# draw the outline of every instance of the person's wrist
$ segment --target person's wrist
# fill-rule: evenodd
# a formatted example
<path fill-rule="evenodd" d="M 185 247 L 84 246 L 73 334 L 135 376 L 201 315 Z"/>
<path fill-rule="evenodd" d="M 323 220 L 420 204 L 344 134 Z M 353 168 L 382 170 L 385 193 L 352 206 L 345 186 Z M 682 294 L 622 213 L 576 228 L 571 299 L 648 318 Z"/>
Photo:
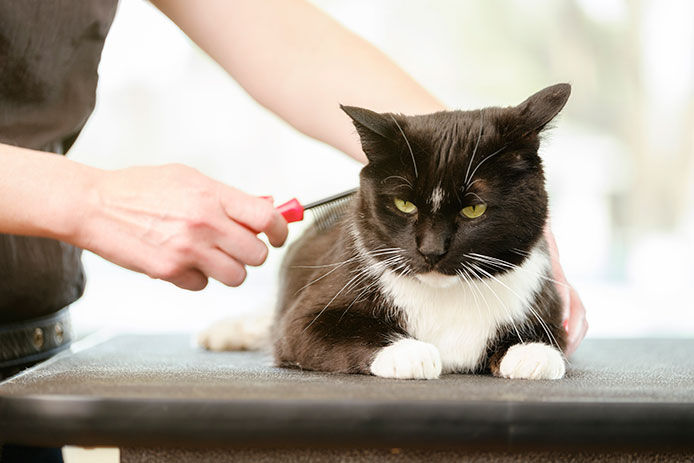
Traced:
<path fill-rule="evenodd" d="M 89 248 L 90 238 L 91 223 L 98 215 L 99 196 L 98 191 L 98 183 L 109 172 L 88 166 L 80 165 L 75 165 L 75 169 L 67 186 L 67 190 L 59 204 L 56 224 L 54 230 L 57 234 L 56 238 L 82 248 Z"/>

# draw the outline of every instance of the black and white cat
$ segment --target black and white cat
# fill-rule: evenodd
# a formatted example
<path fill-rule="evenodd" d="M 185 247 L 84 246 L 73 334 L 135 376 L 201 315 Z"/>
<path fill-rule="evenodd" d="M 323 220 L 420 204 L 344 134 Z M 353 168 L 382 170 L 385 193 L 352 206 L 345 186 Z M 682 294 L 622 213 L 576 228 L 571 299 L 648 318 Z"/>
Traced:
<path fill-rule="evenodd" d="M 360 187 L 343 219 L 328 229 L 309 228 L 289 249 L 281 271 L 282 281 L 272 332 L 275 358 L 278 365 L 320 371 L 369 374 L 388 378 L 433 379 L 444 373 L 488 372 L 505 378 L 560 379 L 565 373 L 563 353 L 567 337 L 561 325 L 561 304 L 551 276 L 551 267 L 543 232 L 548 213 L 542 163 L 538 154 L 540 133 L 564 106 L 570 94 L 569 84 L 557 84 L 536 93 L 518 106 L 470 111 L 447 111 L 417 116 L 377 113 L 357 107 L 341 107 L 353 120 L 369 162 L 360 173 Z M 239 337 L 244 324 L 227 324 L 204 333 L 200 341 L 209 348 L 228 345 L 224 338 Z M 256 335 L 270 326 L 268 322 Z"/>

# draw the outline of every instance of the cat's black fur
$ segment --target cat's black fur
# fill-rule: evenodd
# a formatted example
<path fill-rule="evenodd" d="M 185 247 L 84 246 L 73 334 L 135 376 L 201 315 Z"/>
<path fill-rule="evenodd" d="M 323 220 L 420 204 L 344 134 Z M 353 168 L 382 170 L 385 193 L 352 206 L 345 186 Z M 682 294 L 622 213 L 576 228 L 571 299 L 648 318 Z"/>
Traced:
<path fill-rule="evenodd" d="M 365 250 L 401 247 L 404 259 L 388 265 L 411 275 L 433 271 L 448 275 L 456 274 L 471 252 L 490 256 L 519 266 L 535 246 L 544 246 L 543 231 L 547 218 L 547 201 L 542 164 L 537 152 L 540 144 L 540 133 L 564 106 L 570 94 L 569 84 L 559 84 L 540 91 L 516 107 L 496 107 L 473 111 L 446 111 L 420 116 L 375 113 L 361 108 L 342 107 L 354 122 L 369 162 L 360 173 L 360 188 L 343 220 L 328 230 L 309 229 L 288 251 L 282 270 L 283 279 L 275 328 L 275 356 L 279 365 L 326 371 L 367 374 L 376 353 L 396 338 L 409 336 L 400 313 L 380 290 L 378 275 L 365 273 L 365 263 L 355 242 L 355 229 Z M 525 340 L 565 347 L 565 334 L 561 326 L 561 305 L 553 283 L 545 279 L 533 303 L 546 326 L 530 318 L 524 328 Z M 498 374 L 498 364 L 508 348 L 519 341 L 509 326 L 504 326 L 490 342 L 486 358 L 478 366 Z M 486 213 L 477 219 L 467 219 L 460 215 L 461 208 L 482 202 L 488 205 Z M 394 196 L 409 201 L 418 206 L 417 213 L 409 215 L 399 211 L 394 204 Z M 508 270 L 503 266 L 474 262 L 491 275 L 498 275 Z M 437 187 L 446 193 L 438 208 L 432 204 L 432 192 Z M 372 259 L 383 262 L 391 256 L 375 252 Z"/>

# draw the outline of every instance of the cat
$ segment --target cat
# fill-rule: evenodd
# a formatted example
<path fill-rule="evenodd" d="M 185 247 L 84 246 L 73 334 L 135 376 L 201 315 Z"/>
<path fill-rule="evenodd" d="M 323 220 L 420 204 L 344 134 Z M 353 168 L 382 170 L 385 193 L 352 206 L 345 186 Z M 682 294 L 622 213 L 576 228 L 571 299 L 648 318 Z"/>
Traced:
<path fill-rule="evenodd" d="M 548 214 L 548 202 L 541 159 L 538 154 L 541 133 L 565 105 L 572 89 L 569 84 L 558 84 L 537 92 L 516 107 L 493 107 L 472 111 L 447 111 L 415 116 L 376 112 L 352 106 L 340 106 L 352 120 L 369 163 L 360 171 L 360 186 L 343 217 L 327 229 L 311 226 L 288 250 L 282 266 L 279 299 L 272 330 L 275 360 L 278 366 L 330 372 L 361 374 L 404 379 L 436 379 L 443 373 L 490 373 L 499 377 L 525 379 L 561 379 L 565 373 L 566 334 L 562 326 L 561 302 L 552 279 L 549 255 L 543 232 Z"/>

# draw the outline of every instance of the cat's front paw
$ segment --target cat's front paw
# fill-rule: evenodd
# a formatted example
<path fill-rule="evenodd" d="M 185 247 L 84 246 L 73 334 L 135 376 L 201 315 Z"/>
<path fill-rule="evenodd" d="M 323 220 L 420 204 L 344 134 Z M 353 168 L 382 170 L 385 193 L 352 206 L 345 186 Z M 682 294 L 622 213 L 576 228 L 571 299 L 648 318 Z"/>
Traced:
<path fill-rule="evenodd" d="M 565 364 L 561 354 L 557 349 L 546 344 L 540 343 L 530 343 L 526 344 L 517 344 L 509 348 L 499 364 L 499 375 L 506 378 L 515 379 L 547 379 L 552 380 L 561 379 L 565 373 Z"/>
<path fill-rule="evenodd" d="M 408 379 L 435 379 L 439 377 L 442 369 L 442 365 L 439 351 L 437 347 L 431 344 L 409 338 L 405 338 L 379 350 L 371 365 L 370 370 L 373 375 L 387 378 Z"/>

